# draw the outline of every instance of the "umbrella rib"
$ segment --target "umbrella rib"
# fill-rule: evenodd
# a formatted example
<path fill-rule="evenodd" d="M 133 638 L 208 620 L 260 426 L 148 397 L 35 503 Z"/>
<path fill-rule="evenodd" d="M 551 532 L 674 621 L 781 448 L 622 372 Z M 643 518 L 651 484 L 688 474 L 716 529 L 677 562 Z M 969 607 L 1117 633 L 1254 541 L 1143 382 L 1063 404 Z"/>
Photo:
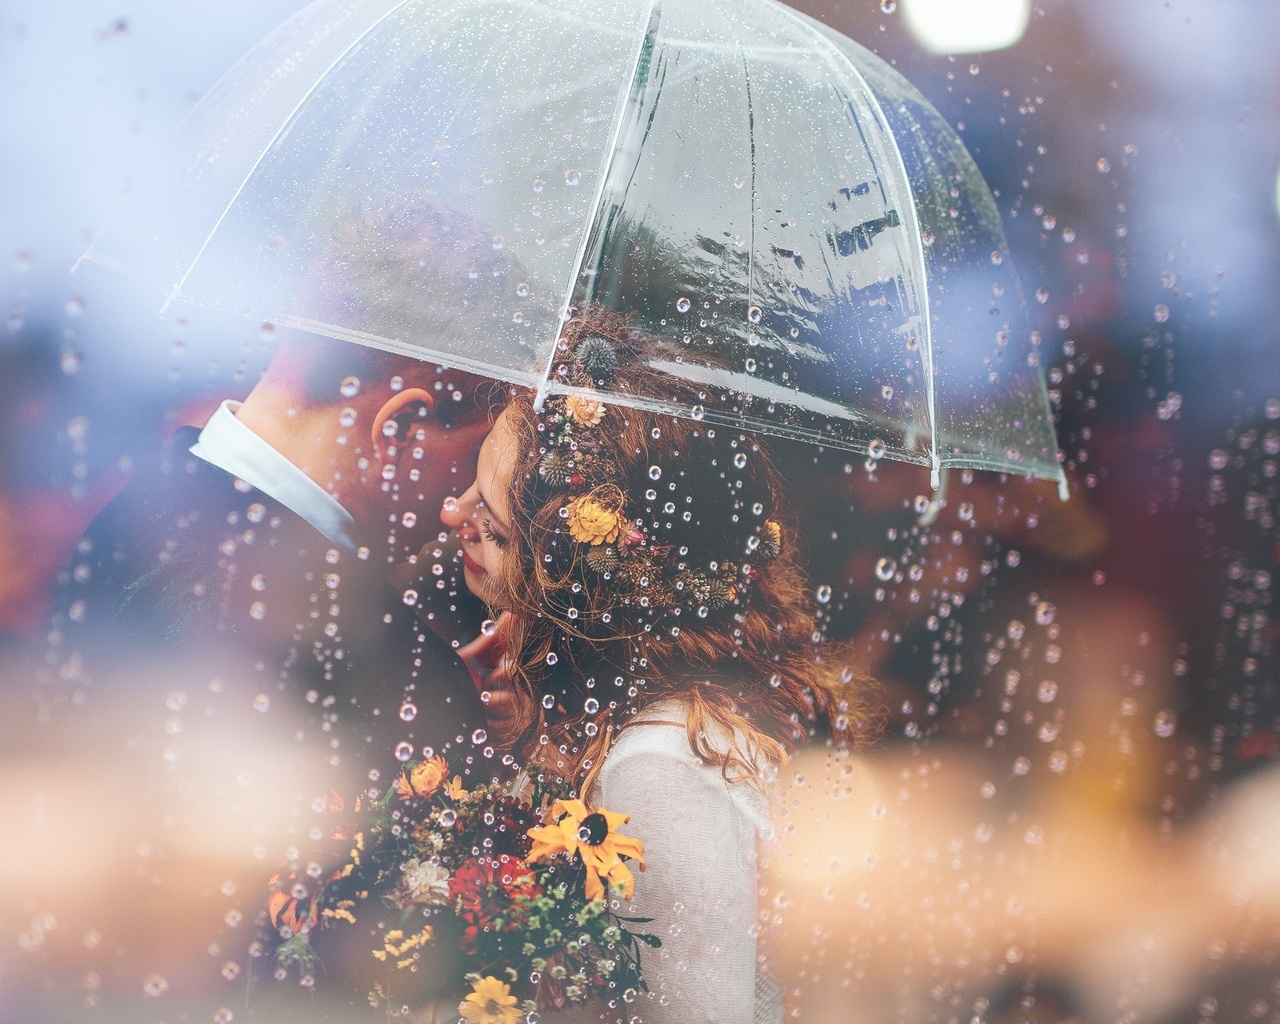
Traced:
<path fill-rule="evenodd" d="M 863 87 L 862 92 L 884 131 L 892 155 L 907 191 L 907 200 L 901 213 L 909 237 L 920 239 L 920 227 L 917 219 L 914 198 L 902 153 L 878 99 L 855 64 L 844 53 L 819 34 L 814 33 L 829 61 L 838 63 L 854 76 Z M 918 285 L 921 297 L 920 325 L 922 358 L 926 384 L 926 398 L 930 430 L 931 485 L 936 491 L 941 485 L 940 473 L 941 461 L 938 452 L 938 431 L 934 392 L 932 336 L 929 314 L 928 277 L 922 260 L 913 259 L 919 280 Z M 788 8 L 780 6 L 780 13 L 802 27 L 806 27 L 801 18 Z"/>
<path fill-rule="evenodd" d="M 185 284 L 227 216 L 273 146 L 291 124 L 298 113 L 328 76 L 356 47 L 390 17 L 413 0 L 398 0 L 351 41 L 330 63 L 323 74 L 319 75 L 281 122 L 241 180 L 192 260 L 190 265 L 172 289 L 160 311 L 162 316 L 181 294 Z"/>
<path fill-rule="evenodd" d="M 748 259 L 748 322 L 750 322 L 750 312 L 754 305 L 754 267 L 757 195 L 757 162 L 754 123 L 754 111 L 751 94 L 750 75 L 745 53 L 739 47 L 739 53 L 742 63 L 747 101 L 748 131 L 751 177 Z"/>
<path fill-rule="evenodd" d="M 560 318 L 544 372 L 535 396 L 533 408 L 540 413 L 547 396 L 549 382 L 578 277 L 581 273 L 593 227 L 600 215 L 602 202 L 627 119 L 626 115 L 632 95 L 638 88 L 637 77 L 647 49 L 651 50 L 661 15 L 660 0 L 649 0 L 645 21 L 646 27 L 639 39 L 631 66 L 631 73 L 623 83 L 615 108 L 614 132 L 597 183 L 591 207 L 592 215 L 585 222 L 577 253 L 567 283 L 563 307 L 564 313 Z"/>

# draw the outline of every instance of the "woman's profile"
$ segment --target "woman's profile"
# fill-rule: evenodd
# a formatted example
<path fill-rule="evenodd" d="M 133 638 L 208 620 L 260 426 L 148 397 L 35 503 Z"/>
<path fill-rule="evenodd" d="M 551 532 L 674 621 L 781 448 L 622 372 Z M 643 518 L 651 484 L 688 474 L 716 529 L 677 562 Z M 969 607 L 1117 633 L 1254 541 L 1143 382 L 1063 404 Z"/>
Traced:
<path fill-rule="evenodd" d="M 499 613 L 510 704 L 505 745 L 531 773 L 563 779 L 587 804 L 631 816 L 625 832 L 643 841 L 645 866 L 623 915 L 644 918 L 663 946 L 644 955 L 647 992 L 622 1009 L 598 1008 L 605 1020 L 632 1014 L 652 1024 L 705 1020 L 731 1024 L 782 1020 L 782 996 L 769 971 L 757 898 L 757 847 L 769 834 L 771 782 L 791 751 L 816 734 L 842 743 L 859 738 L 871 723 L 862 688 L 818 641 L 806 578 L 797 558 L 797 534 L 779 474 L 756 436 L 732 428 L 611 404 L 605 392 L 664 394 L 689 406 L 701 400 L 695 386 L 657 377 L 648 360 L 662 344 L 633 330 L 623 317 L 589 308 L 567 322 L 552 372 L 574 392 L 551 398 L 537 411 L 530 393 L 515 391 L 482 446 L 475 482 L 443 515 L 462 543 L 467 586 Z"/>

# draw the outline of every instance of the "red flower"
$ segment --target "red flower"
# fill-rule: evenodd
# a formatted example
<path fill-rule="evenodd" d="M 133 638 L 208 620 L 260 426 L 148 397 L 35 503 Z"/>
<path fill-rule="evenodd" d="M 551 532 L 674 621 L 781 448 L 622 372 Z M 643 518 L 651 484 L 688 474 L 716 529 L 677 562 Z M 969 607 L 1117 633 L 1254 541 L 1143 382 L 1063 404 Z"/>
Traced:
<path fill-rule="evenodd" d="M 450 879 L 449 890 L 450 898 L 455 901 L 458 916 L 464 925 L 462 950 L 470 955 L 478 951 L 481 933 L 505 933 L 521 929 L 528 915 L 529 904 L 543 894 L 534 873 L 521 858 L 504 854 L 497 856 L 484 856 L 467 860 Z"/>

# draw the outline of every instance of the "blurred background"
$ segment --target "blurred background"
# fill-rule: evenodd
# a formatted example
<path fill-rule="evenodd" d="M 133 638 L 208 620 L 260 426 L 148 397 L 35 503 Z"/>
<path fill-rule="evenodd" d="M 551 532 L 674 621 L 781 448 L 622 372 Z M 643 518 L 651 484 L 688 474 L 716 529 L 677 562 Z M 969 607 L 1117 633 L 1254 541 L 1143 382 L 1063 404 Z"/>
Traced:
<path fill-rule="evenodd" d="M 823 626 L 884 684 L 890 720 L 884 739 L 858 756 L 806 751 L 786 781 L 788 854 L 775 863 L 768 902 L 795 1018 L 803 1021 L 1280 1022 L 1280 722 L 1273 587 L 1280 558 L 1280 64 L 1280 4 L 1240 0 L 807 0 L 793 5 L 868 46 L 913 81 L 960 132 L 995 193 L 1042 344 L 1072 498 L 1061 504 L 1052 487 L 981 474 L 954 474 L 937 521 L 922 527 L 914 510 L 929 481 L 919 470 L 805 447 L 791 454 Z M 93 709 L 96 695 L 58 653 L 47 626 L 51 596 L 86 524 L 178 425 L 201 424 L 220 399 L 244 395 L 271 354 L 276 327 L 192 308 L 157 316 L 154 302 L 100 267 L 68 272 L 160 143 L 205 89 L 245 50 L 301 5 L 294 0 L 8 2 L 0 10 L 0 530 L 0 1021 L 265 1019 L 246 989 L 258 877 L 289 842 L 268 827 L 294 797 L 253 783 L 288 773 L 246 723 L 232 781 L 219 777 L 228 742 L 170 706 L 65 718 L 60 704 Z M 166 774 L 167 738 L 180 733 L 187 764 L 212 766 L 177 786 Z M 313 1002 L 297 1019 L 338 1019 Z"/>

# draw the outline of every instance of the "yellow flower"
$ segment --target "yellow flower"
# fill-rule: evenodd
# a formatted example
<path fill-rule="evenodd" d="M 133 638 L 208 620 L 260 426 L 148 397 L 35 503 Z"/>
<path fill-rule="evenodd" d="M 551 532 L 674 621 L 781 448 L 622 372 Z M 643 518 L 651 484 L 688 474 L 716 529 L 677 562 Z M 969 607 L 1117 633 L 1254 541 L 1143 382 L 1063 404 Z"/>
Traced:
<path fill-rule="evenodd" d="M 530 863 L 548 859 L 560 853 L 579 854 L 587 870 L 585 892 L 590 901 L 605 896 L 605 882 L 621 890 L 625 898 L 630 899 L 634 893 L 634 877 L 623 861 L 624 857 L 635 859 L 644 871 L 644 845 L 640 840 L 620 834 L 616 829 L 629 821 L 629 816 L 602 808 L 593 812 L 581 800 L 557 800 L 552 805 L 550 812 L 553 824 L 530 829 L 527 834 L 534 840 L 526 860 Z"/>
<path fill-rule="evenodd" d="M 567 516 L 570 533 L 575 541 L 597 545 L 604 543 L 615 543 L 621 531 L 623 522 L 618 512 L 607 509 L 586 494 L 571 501 L 567 507 Z"/>
<path fill-rule="evenodd" d="M 473 982 L 473 991 L 458 1005 L 458 1011 L 467 1024 L 516 1024 L 524 1015 L 508 985 L 490 975 Z"/>
<path fill-rule="evenodd" d="M 445 793 L 450 799 L 457 800 L 468 796 L 467 792 L 462 785 L 462 781 L 460 776 L 454 776 L 453 780 L 446 784 Z"/>
<path fill-rule="evenodd" d="M 413 797 L 430 798 L 441 788 L 447 778 L 448 766 L 444 758 L 438 754 L 417 763 L 397 777 L 394 787 L 396 795 L 403 801 Z"/>
<path fill-rule="evenodd" d="M 597 426 L 601 421 L 606 408 L 598 399 L 587 398 L 571 394 L 566 401 L 566 409 L 575 424 L 582 426 Z"/>
<path fill-rule="evenodd" d="M 400 958 L 396 962 L 397 969 L 402 969 L 414 963 L 414 957 L 404 957 L 413 950 L 424 946 L 432 940 L 433 930 L 429 924 L 420 931 L 406 938 L 402 930 L 394 929 L 385 933 L 383 948 L 372 950 L 372 956 L 385 963 L 390 957 Z"/>

